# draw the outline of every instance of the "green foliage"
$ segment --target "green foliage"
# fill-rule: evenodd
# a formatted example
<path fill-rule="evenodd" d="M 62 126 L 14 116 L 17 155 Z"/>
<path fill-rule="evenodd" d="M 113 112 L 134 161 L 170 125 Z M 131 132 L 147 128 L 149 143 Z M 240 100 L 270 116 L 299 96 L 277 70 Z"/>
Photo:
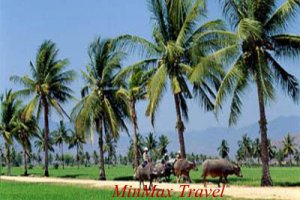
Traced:
<path fill-rule="evenodd" d="M 168 152 L 167 147 L 170 143 L 170 142 L 167 136 L 163 134 L 160 136 L 159 136 L 158 140 L 157 151 L 159 158 L 163 158 L 164 155 Z"/>
<path fill-rule="evenodd" d="M 231 54 L 231 68 L 227 73 L 221 84 L 220 88 L 217 94 L 215 104 L 217 110 L 228 94 L 232 94 L 231 101 L 231 110 L 229 120 L 230 125 L 236 124 L 241 111 L 244 92 L 253 81 L 259 81 L 262 88 L 264 103 L 275 99 L 275 85 L 279 85 L 282 89 L 294 102 L 298 102 L 300 92 L 299 83 L 296 77 L 286 71 L 284 67 L 275 59 L 287 57 L 296 57 L 300 55 L 300 35 L 285 33 L 289 23 L 294 19 L 295 13 L 300 9 L 300 2 L 296 0 L 285 0 L 283 4 L 276 9 L 277 1 L 257 1 L 245 0 L 241 1 L 223 0 L 219 0 L 222 4 L 224 15 L 235 30 L 240 42 L 235 46 L 237 54 Z"/>
<path fill-rule="evenodd" d="M 218 147 L 219 155 L 223 158 L 227 158 L 229 153 L 229 147 L 227 141 L 223 139 L 221 142 L 220 146 Z"/>
<path fill-rule="evenodd" d="M 28 120 L 35 110 L 38 111 L 36 115 L 39 120 L 41 110 L 45 105 L 45 103 L 50 106 L 51 106 L 62 116 L 66 114 L 62 106 L 62 104 L 73 98 L 72 96 L 73 90 L 67 86 L 75 79 L 75 72 L 72 70 L 66 70 L 66 67 L 69 62 L 67 59 L 57 59 L 58 51 L 55 44 L 49 40 L 42 43 L 38 50 L 36 57 L 35 64 L 30 61 L 30 67 L 31 77 L 26 75 L 21 77 L 19 76 L 13 76 L 9 79 L 14 82 L 22 85 L 24 89 L 17 91 L 16 94 L 20 96 L 31 96 L 32 98 L 25 108 L 24 115 Z"/>

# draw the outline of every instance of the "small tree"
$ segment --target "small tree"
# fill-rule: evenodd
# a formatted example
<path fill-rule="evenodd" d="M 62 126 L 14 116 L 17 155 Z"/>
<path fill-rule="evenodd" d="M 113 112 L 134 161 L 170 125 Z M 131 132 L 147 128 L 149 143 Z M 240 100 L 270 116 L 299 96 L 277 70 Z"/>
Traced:
<path fill-rule="evenodd" d="M 149 151 L 150 155 L 153 160 L 156 160 L 157 144 L 156 136 L 151 132 L 147 135 L 149 136 L 146 136 L 145 140 L 145 144 Z"/>
<path fill-rule="evenodd" d="M 170 141 L 169 141 L 167 136 L 163 134 L 164 135 L 161 135 L 158 139 L 158 146 L 157 144 L 158 149 L 158 153 L 160 157 L 160 158 L 164 156 L 165 153 L 166 155 L 167 151 L 167 147 L 170 143 Z"/>
<path fill-rule="evenodd" d="M 99 157 L 97 153 L 98 152 L 94 150 L 93 153 L 92 157 L 93 157 L 94 163 L 96 166 L 99 162 Z"/>
<path fill-rule="evenodd" d="M 260 158 L 261 154 L 260 156 L 261 153 L 260 142 L 259 138 L 256 138 L 252 143 L 253 157 L 257 159 L 257 163 L 260 164 Z"/>
<path fill-rule="evenodd" d="M 296 150 L 294 142 L 294 138 L 288 133 L 288 135 L 284 138 L 283 143 L 283 151 L 285 156 L 288 157 L 289 157 L 289 162 L 291 166 L 292 164 L 292 157 L 294 154 Z"/>
<path fill-rule="evenodd" d="M 221 142 L 220 146 L 218 147 L 219 155 L 223 158 L 228 158 L 229 151 L 229 147 L 227 142 L 224 138 Z"/>
<path fill-rule="evenodd" d="M 279 166 L 282 166 L 282 162 L 283 162 L 285 157 L 284 152 L 282 149 L 279 149 L 276 153 L 275 157 L 278 162 Z"/>

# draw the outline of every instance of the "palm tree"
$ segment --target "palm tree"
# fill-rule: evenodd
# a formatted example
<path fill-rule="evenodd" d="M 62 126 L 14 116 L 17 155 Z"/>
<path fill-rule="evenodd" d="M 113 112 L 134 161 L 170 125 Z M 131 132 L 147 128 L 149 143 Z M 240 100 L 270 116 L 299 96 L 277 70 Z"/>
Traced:
<path fill-rule="evenodd" d="M 143 153 L 143 150 L 145 143 L 144 139 L 141 134 L 137 134 L 137 144 L 138 154 L 137 152 L 138 158 L 141 158 Z M 135 156 L 134 143 L 132 139 L 130 140 L 130 144 L 128 152 L 128 156 L 129 160 L 134 160 Z"/>
<path fill-rule="evenodd" d="M 165 135 L 161 135 L 158 139 L 158 146 L 157 144 L 158 149 L 158 153 L 161 159 L 168 151 L 167 152 L 167 147 L 170 143 L 170 142 L 167 136 Z"/>
<path fill-rule="evenodd" d="M 103 132 L 112 134 L 113 138 L 118 138 L 120 130 L 127 130 L 124 119 L 129 116 L 128 105 L 121 98 L 117 98 L 116 94 L 120 87 L 120 86 L 112 83 L 121 68 L 121 61 L 124 57 L 124 52 L 116 51 L 114 43 L 112 40 L 101 40 L 100 38 L 96 38 L 96 40 L 90 44 L 88 53 L 90 58 L 90 63 L 86 68 L 86 72 L 82 72 L 87 84 L 82 88 L 82 99 L 74 108 L 72 112 L 72 118 L 75 119 L 75 127 L 78 133 L 83 134 L 90 133 L 92 137 L 95 129 L 99 135 L 98 145 L 99 143 L 99 162 L 100 166 L 99 177 L 101 181 L 106 179 L 104 164 L 104 143 Z"/>
<path fill-rule="evenodd" d="M 151 132 L 146 136 L 145 141 L 145 145 L 148 149 L 152 159 L 156 160 L 157 145 L 158 143 L 155 135 Z"/>
<path fill-rule="evenodd" d="M 295 160 L 297 165 L 299 166 L 300 160 L 300 153 L 296 148 L 296 152 L 294 154 L 294 160 Z"/>
<path fill-rule="evenodd" d="M 227 142 L 224 138 L 221 142 L 220 146 L 218 147 L 219 155 L 223 158 L 227 158 L 229 153 L 229 147 Z"/>
<path fill-rule="evenodd" d="M 284 136 L 283 145 L 283 151 L 285 156 L 288 157 L 289 157 L 290 165 L 292 165 L 292 156 L 295 152 L 296 150 L 294 142 L 294 138 L 288 133 L 288 134 L 285 138 Z"/>
<path fill-rule="evenodd" d="M 283 162 L 285 157 L 284 152 L 282 149 L 279 149 L 276 153 L 275 157 L 278 162 L 279 166 L 282 166 L 282 162 Z"/>
<path fill-rule="evenodd" d="M 149 77 L 150 74 L 151 76 L 151 71 L 147 72 L 145 72 L 140 68 L 135 68 L 128 79 L 128 82 L 127 87 L 122 87 L 117 93 L 118 96 L 128 102 L 129 102 L 129 106 L 130 114 L 133 125 L 133 132 L 134 154 L 134 165 L 136 169 L 139 165 L 138 148 L 137 142 L 138 144 L 137 137 L 138 125 L 137 121 L 136 106 L 137 101 L 146 99 L 146 84 Z M 115 82 L 117 82 L 123 79 L 129 74 L 127 73 L 121 73 L 116 77 Z"/>
<path fill-rule="evenodd" d="M 71 149 L 75 147 L 76 147 L 76 158 L 78 169 L 79 169 L 80 164 L 79 151 L 82 150 L 84 142 L 85 143 L 86 143 L 85 138 L 80 134 L 75 133 L 77 132 L 71 131 L 71 135 L 68 140 L 70 141 L 68 141 L 69 147 L 67 148 Z"/>
<path fill-rule="evenodd" d="M 251 83 L 255 83 L 257 91 L 259 111 L 259 121 L 261 140 L 262 177 L 261 182 L 261 186 L 271 186 L 272 182 L 269 170 L 269 160 L 267 144 L 267 122 L 265 108 L 265 104 L 269 101 L 274 99 L 275 95 L 275 83 L 281 86 L 288 96 L 292 98 L 297 103 L 299 99 L 299 84 L 297 78 L 287 72 L 284 68 L 275 58 L 292 57 L 296 57 L 300 52 L 300 36 L 286 33 L 289 22 L 293 20 L 296 13 L 300 6 L 299 0 L 285 0 L 283 4 L 276 9 L 278 1 L 272 0 L 260 1 L 244 0 L 240 1 L 224 0 L 220 0 L 223 4 L 223 10 L 226 17 L 231 25 L 236 31 L 239 42 L 227 48 L 228 61 L 234 61 L 234 63 L 226 75 L 219 89 L 215 102 L 216 108 L 221 104 L 227 93 L 233 93 L 231 107 L 231 111 L 229 119 L 229 124 L 235 124 L 241 111 L 243 93 Z"/>
<path fill-rule="evenodd" d="M 44 110 L 44 127 L 45 131 L 43 136 L 45 141 L 45 170 L 44 174 L 47 178 L 49 176 L 48 163 L 48 150 L 49 120 L 49 111 L 51 107 L 55 110 L 62 116 L 67 115 L 62 106 L 62 104 L 66 102 L 73 97 L 72 96 L 73 91 L 67 86 L 75 79 L 75 72 L 72 70 L 65 70 L 68 63 L 68 59 L 58 60 L 57 58 L 58 50 L 55 45 L 56 44 L 49 40 L 42 43 L 38 50 L 36 58 L 35 66 L 31 61 L 30 63 L 31 77 L 25 76 L 21 77 L 17 76 L 10 77 L 12 81 L 22 84 L 25 88 L 17 92 L 19 95 L 26 96 L 32 96 L 31 100 L 28 104 L 25 109 L 24 115 L 27 120 L 33 113 L 35 109 L 36 111 L 37 120 L 39 120 L 42 107 Z"/>
<path fill-rule="evenodd" d="M 62 167 L 64 170 L 64 162 L 63 145 L 64 143 L 68 142 L 69 135 L 68 134 L 71 130 L 66 128 L 64 122 L 61 120 L 59 123 L 58 129 L 52 132 L 53 137 L 54 141 L 55 144 L 60 146 L 61 148 L 61 155 Z"/>
<path fill-rule="evenodd" d="M 99 157 L 97 153 L 98 152 L 94 150 L 93 153 L 92 158 L 93 156 L 94 164 L 97 165 L 99 161 Z"/>
<path fill-rule="evenodd" d="M 275 158 L 276 153 L 276 149 L 277 149 L 275 145 L 274 146 L 269 138 L 268 140 L 268 150 L 269 158 L 270 160 L 274 158 Z"/>
<path fill-rule="evenodd" d="M 253 157 L 256 158 L 257 158 L 257 163 L 260 164 L 260 156 L 261 152 L 260 147 L 260 143 L 259 138 L 255 138 L 255 139 L 252 143 Z"/>
<path fill-rule="evenodd" d="M 18 112 L 21 102 L 21 101 L 16 99 L 16 97 L 13 93 L 11 89 L 5 93 L 5 95 L 1 97 L 1 116 L 0 129 L 0 133 L 3 137 L 5 142 L 5 150 L 6 164 L 7 170 L 5 175 L 10 176 L 11 172 L 11 156 L 10 147 L 13 142 L 13 124 L 14 116 L 16 116 Z"/>
<path fill-rule="evenodd" d="M 45 152 L 46 147 L 50 152 L 54 152 L 54 147 L 53 149 L 54 141 L 51 134 L 48 137 L 48 139 L 46 143 L 44 139 L 45 129 L 42 129 L 38 128 L 38 131 L 35 138 L 37 139 L 34 141 L 34 145 L 36 149 L 37 148 L 39 153 L 41 152 Z"/>
<path fill-rule="evenodd" d="M 206 14 L 205 1 L 201 0 L 148 0 L 149 10 L 151 12 L 153 21 L 153 34 L 154 42 L 150 42 L 137 36 L 125 35 L 118 38 L 120 42 L 120 46 L 130 52 L 136 50 L 141 54 L 146 56 L 146 59 L 130 66 L 124 71 L 131 71 L 136 68 L 141 66 L 145 69 L 153 69 L 154 71 L 147 85 L 147 94 L 149 98 L 149 102 L 146 113 L 151 119 L 152 125 L 154 125 L 155 114 L 157 110 L 168 85 L 169 85 L 174 98 L 177 121 L 176 125 L 181 154 L 185 159 L 186 155 L 184 137 L 184 125 L 183 120 L 188 121 L 188 108 L 186 100 L 192 98 L 192 94 L 189 87 L 188 83 L 191 82 L 194 88 L 194 93 L 198 98 L 201 106 L 206 110 L 213 110 L 214 92 L 218 86 L 219 80 L 223 72 L 221 65 L 215 60 L 223 53 L 219 51 L 212 54 L 213 50 L 218 50 L 228 43 L 236 39 L 234 35 L 225 31 L 224 23 L 220 20 L 210 21 L 201 25 L 198 20 Z"/>
<path fill-rule="evenodd" d="M 112 157 L 113 159 L 116 155 L 117 142 L 115 138 L 113 138 L 111 134 L 107 133 L 105 135 L 105 139 L 104 152 L 107 152 L 107 156 L 108 166 L 109 167 L 111 163 L 112 165 Z"/>
<path fill-rule="evenodd" d="M 17 141 L 21 144 L 23 150 L 24 170 L 24 176 L 28 176 L 27 163 L 27 154 L 28 156 L 30 151 L 31 153 L 31 138 L 35 136 L 37 133 L 38 129 L 38 125 L 36 120 L 33 115 L 30 119 L 25 119 L 23 115 L 22 116 L 23 110 L 19 110 L 17 114 L 14 116 L 13 123 L 13 132 Z"/>
<path fill-rule="evenodd" d="M 244 161 L 245 159 L 250 166 L 250 160 L 252 156 L 252 149 L 251 145 L 252 143 L 251 139 L 246 135 L 248 134 L 244 134 L 242 138 L 242 140 L 238 141 L 239 150 L 237 151 L 241 151 L 240 152 L 241 155 Z"/>
<path fill-rule="evenodd" d="M 88 151 L 86 151 L 84 156 L 85 158 L 85 167 L 88 167 L 90 163 L 90 155 Z"/>

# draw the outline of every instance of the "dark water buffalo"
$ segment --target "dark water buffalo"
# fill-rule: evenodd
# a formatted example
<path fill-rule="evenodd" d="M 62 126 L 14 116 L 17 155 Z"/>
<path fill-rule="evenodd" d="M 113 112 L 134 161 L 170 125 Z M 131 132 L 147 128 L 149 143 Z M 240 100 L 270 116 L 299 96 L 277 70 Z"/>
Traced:
<path fill-rule="evenodd" d="M 141 183 L 143 186 L 144 189 L 144 181 L 148 180 L 150 182 L 149 185 L 149 189 L 151 189 L 153 185 L 153 179 L 157 178 L 157 173 L 155 167 L 155 163 L 149 162 L 144 168 L 141 164 L 137 169 L 135 173 L 134 178 L 134 179 L 139 180 L 140 186 L 141 189 Z"/>
<path fill-rule="evenodd" d="M 174 165 L 174 173 L 177 179 L 177 183 L 179 183 L 182 177 L 189 183 L 191 182 L 190 175 L 189 177 L 189 172 L 192 168 L 193 169 L 196 171 L 198 170 L 197 166 L 195 162 L 190 162 L 184 159 L 180 159 L 176 161 Z"/>
<path fill-rule="evenodd" d="M 162 178 L 166 179 L 165 180 L 165 181 L 169 181 L 170 180 L 170 176 L 173 172 L 172 168 L 172 164 L 167 162 L 163 164 L 161 163 L 157 163 L 155 166 L 155 170 L 157 174 L 158 181 L 161 181 Z"/>
<path fill-rule="evenodd" d="M 205 161 L 204 161 L 202 165 L 202 175 L 204 183 L 205 188 L 206 186 L 206 177 L 209 176 L 213 177 L 213 178 L 217 177 L 221 177 L 219 179 L 218 185 L 220 188 L 220 182 L 222 182 L 223 177 L 225 180 L 225 184 L 227 184 L 228 183 L 227 176 L 230 175 L 234 174 L 239 177 L 243 177 L 240 167 L 236 164 L 234 164 L 225 159 L 210 159 Z"/>

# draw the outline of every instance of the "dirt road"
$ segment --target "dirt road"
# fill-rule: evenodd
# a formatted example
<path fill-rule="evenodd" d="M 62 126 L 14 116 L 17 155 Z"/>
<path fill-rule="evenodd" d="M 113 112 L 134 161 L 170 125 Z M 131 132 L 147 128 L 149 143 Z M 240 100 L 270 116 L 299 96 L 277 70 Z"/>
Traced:
<path fill-rule="evenodd" d="M 263 187 L 265 188 L 257 187 L 235 186 L 225 187 L 224 195 L 236 198 L 259 199 L 273 199 L 296 200 L 300 200 L 300 187 Z M 22 182 L 41 183 L 49 183 L 64 184 L 79 185 L 87 187 L 100 188 L 114 188 L 116 184 L 121 188 L 125 185 L 130 185 L 134 188 L 138 188 L 139 186 L 138 182 L 134 181 L 107 181 L 87 180 L 55 178 L 35 177 L 24 177 L 14 176 L 10 177 L 6 176 L 1 176 L 1 180 L 18 181 Z M 172 189 L 175 191 L 181 192 L 183 188 L 180 188 L 178 184 L 168 183 L 155 183 L 158 188 L 165 189 Z M 202 184 L 191 184 L 189 188 L 204 188 Z M 215 189 L 217 185 L 208 185 L 207 189 Z"/>

